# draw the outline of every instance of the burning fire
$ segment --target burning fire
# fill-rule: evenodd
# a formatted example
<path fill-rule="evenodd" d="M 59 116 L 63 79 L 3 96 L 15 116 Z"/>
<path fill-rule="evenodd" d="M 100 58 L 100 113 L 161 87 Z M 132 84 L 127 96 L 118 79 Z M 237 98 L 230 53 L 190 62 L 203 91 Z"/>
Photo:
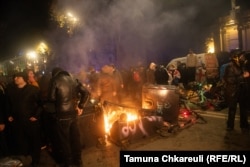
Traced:
<path fill-rule="evenodd" d="M 106 134 L 109 134 L 110 130 L 111 129 L 113 124 L 117 121 L 125 122 L 129 123 L 127 122 L 133 121 L 139 119 L 139 117 L 138 112 L 134 109 L 125 109 L 122 107 L 108 107 L 108 109 L 105 109 L 104 116 L 105 130 Z"/>

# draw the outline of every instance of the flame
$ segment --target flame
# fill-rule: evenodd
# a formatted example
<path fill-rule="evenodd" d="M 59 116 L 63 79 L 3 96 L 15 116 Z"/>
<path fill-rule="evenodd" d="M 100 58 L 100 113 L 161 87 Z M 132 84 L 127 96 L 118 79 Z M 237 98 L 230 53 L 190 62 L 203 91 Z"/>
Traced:
<path fill-rule="evenodd" d="M 120 121 L 130 123 L 128 122 L 134 121 L 138 119 L 139 119 L 139 117 L 137 111 L 130 110 L 126 110 L 122 109 L 112 108 L 113 109 L 105 110 L 104 115 L 105 132 L 107 134 L 109 134 L 110 130 L 111 129 L 114 122 L 116 121 Z"/>

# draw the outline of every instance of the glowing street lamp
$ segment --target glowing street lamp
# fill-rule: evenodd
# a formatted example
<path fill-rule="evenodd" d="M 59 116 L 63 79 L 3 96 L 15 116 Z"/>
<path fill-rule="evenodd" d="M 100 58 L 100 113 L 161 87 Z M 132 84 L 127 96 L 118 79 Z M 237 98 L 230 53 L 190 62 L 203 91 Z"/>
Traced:
<path fill-rule="evenodd" d="M 80 23 L 79 18 L 76 17 L 72 12 L 58 11 L 53 11 L 53 17 L 58 24 L 60 28 L 66 28 L 68 34 L 71 35 L 73 34 L 75 29 L 79 24 Z"/>
<path fill-rule="evenodd" d="M 37 50 L 37 52 L 40 54 L 46 54 L 48 51 L 48 46 L 43 42 L 42 42 L 38 45 Z"/>
<path fill-rule="evenodd" d="M 27 52 L 27 59 L 32 60 L 36 60 L 37 58 L 37 53 L 34 51 L 31 51 Z"/>
<path fill-rule="evenodd" d="M 68 33 L 71 35 L 72 35 L 74 30 L 78 23 L 78 19 L 70 12 L 69 11 L 66 15 L 65 20 L 66 18 L 66 22 L 68 25 L 67 24 L 68 29 Z"/>
<path fill-rule="evenodd" d="M 36 50 L 39 55 L 39 61 L 40 59 L 39 65 L 40 69 L 38 70 L 46 70 L 46 66 L 48 65 L 46 65 L 49 54 L 49 47 L 45 44 L 47 43 L 41 42 L 40 42 L 36 49 Z"/>
<path fill-rule="evenodd" d="M 28 68 L 34 68 L 35 72 L 36 71 L 35 68 L 36 68 L 35 64 L 36 64 L 38 60 L 37 61 L 38 57 L 38 56 L 36 52 L 34 51 L 28 51 L 26 55 L 27 60 L 27 64 Z"/>

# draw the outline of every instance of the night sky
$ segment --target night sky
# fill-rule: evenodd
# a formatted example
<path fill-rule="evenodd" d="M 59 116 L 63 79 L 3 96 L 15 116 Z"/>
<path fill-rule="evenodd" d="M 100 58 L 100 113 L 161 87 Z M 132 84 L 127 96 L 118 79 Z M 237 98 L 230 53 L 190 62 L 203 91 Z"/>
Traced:
<path fill-rule="evenodd" d="M 204 46 L 205 40 L 211 33 L 211 28 L 217 21 L 219 17 L 228 15 L 231 9 L 231 0 L 217 0 L 213 1 L 209 0 L 101 0 L 70 0 L 72 1 L 62 0 L 0 0 L 0 10 L 1 14 L 0 19 L 0 48 L 1 58 L 17 56 L 23 49 L 41 39 L 45 39 L 51 42 L 56 53 L 71 58 L 67 60 L 73 63 L 79 59 L 89 64 L 88 56 L 89 52 L 105 48 L 106 43 L 114 42 L 121 53 L 125 55 L 128 59 L 121 60 L 128 63 L 131 58 L 139 58 L 134 61 L 140 61 L 145 58 L 149 61 L 167 61 L 172 58 L 185 55 L 190 47 L 196 52 L 204 52 Z M 78 15 L 82 23 L 76 34 L 69 39 L 63 38 L 56 28 L 52 26 L 51 19 L 51 7 L 55 10 L 69 9 Z M 241 5 L 241 8 L 249 8 L 249 1 L 245 0 L 238 0 L 237 4 Z M 71 57 L 77 57 L 77 60 Z"/>

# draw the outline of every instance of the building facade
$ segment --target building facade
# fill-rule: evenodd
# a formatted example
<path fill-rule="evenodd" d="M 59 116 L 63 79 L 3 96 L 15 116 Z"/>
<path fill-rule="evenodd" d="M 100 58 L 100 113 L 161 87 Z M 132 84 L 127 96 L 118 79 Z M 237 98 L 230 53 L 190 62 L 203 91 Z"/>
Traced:
<path fill-rule="evenodd" d="M 236 6 L 234 2 L 234 0 L 232 0 L 232 10 L 231 10 L 229 15 L 225 17 L 219 19 L 219 31 L 217 31 L 217 37 L 214 38 L 218 40 L 215 42 L 217 52 L 229 52 L 233 49 L 235 49 L 250 50 L 250 10 L 245 10 L 241 9 L 241 6 Z"/>

